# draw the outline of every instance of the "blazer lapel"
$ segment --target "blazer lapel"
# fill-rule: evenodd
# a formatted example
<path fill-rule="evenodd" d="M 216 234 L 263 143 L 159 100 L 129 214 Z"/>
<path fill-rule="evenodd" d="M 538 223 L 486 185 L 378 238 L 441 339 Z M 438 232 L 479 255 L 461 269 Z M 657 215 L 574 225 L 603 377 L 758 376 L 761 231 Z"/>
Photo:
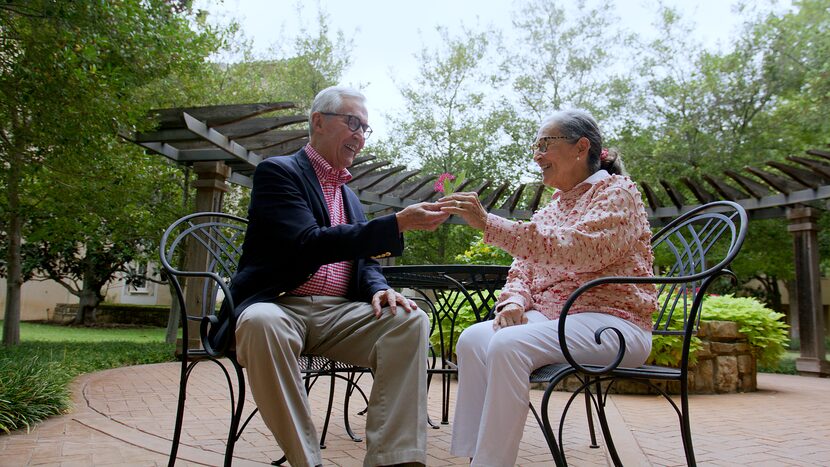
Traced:
<path fill-rule="evenodd" d="M 317 197 L 317 203 L 323 215 L 323 226 L 330 226 L 331 224 L 327 206 L 319 180 L 311 164 L 305 151 L 301 150 L 298 155 L 297 159 L 303 174 L 306 179 L 306 183 L 312 188 Z"/>
<path fill-rule="evenodd" d="M 358 216 L 355 215 L 355 209 L 359 208 L 359 206 L 354 206 L 351 198 L 345 184 L 340 187 L 342 194 L 343 199 L 347 218 L 347 222 L 353 224 L 357 223 Z"/>

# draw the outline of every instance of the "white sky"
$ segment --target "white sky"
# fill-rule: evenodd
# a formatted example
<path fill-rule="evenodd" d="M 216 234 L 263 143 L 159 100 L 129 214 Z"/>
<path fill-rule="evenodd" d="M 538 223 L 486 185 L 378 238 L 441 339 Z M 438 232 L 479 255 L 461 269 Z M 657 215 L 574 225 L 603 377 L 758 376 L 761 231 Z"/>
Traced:
<path fill-rule="evenodd" d="M 492 25 L 504 31 L 512 29 L 511 20 L 514 9 L 511 0 L 345 0 L 331 0 L 305 1 L 299 20 L 295 0 L 197 0 L 195 7 L 209 10 L 210 17 L 219 19 L 233 17 L 241 24 L 245 36 L 253 40 L 255 50 L 261 54 L 283 37 L 294 37 L 299 30 L 298 23 L 316 32 L 317 5 L 328 14 L 332 31 L 341 30 L 348 37 L 353 37 L 352 63 L 346 72 L 341 84 L 364 85 L 370 122 L 375 131 L 372 139 L 386 137 L 386 130 L 383 116 L 402 106 L 402 99 L 393 78 L 401 85 L 417 72 L 417 63 L 414 55 L 426 45 L 434 48 L 439 40 L 434 26 L 441 25 L 458 32 L 462 25 L 471 28 L 481 25 Z M 687 18 L 696 25 L 696 40 L 713 49 L 728 42 L 732 33 L 739 25 L 731 6 L 735 0 L 664 0 L 667 5 L 678 6 Z M 616 14 L 626 29 L 647 36 L 653 20 L 654 2 L 646 0 L 616 0 Z"/>

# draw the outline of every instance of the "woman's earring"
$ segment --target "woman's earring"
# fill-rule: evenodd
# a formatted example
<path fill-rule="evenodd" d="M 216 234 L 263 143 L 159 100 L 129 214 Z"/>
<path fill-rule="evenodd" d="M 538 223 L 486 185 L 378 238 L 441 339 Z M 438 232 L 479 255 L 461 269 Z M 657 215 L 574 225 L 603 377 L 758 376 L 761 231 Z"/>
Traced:
<path fill-rule="evenodd" d="M 577 156 L 576 159 L 578 162 L 580 160 L 580 156 Z"/>

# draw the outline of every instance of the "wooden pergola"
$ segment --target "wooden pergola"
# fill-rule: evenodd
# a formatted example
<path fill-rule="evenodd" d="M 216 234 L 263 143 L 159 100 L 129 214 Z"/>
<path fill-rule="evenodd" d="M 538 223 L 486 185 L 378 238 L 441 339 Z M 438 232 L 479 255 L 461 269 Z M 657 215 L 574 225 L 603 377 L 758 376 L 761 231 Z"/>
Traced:
<path fill-rule="evenodd" d="M 796 362 L 799 373 L 823 376 L 830 375 L 830 365 L 825 358 L 824 342 L 825 322 L 821 298 L 817 232 L 817 219 L 830 195 L 830 151 L 814 149 L 801 156 L 789 156 L 786 163 L 771 161 L 760 167 L 744 167 L 743 173 L 727 169 L 722 175 L 706 174 L 701 181 L 685 177 L 678 181 L 660 180 L 660 189 L 641 182 L 651 223 L 656 227 L 697 205 L 720 199 L 736 201 L 746 209 L 751 219 L 786 218 L 795 243 L 796 294 L 790 300 L 795 301 L 802 355 Z M 308 142 L 307 115 L 298 114 L 296 104 L 289 102 L 263 103 L 154 110 L 158 125 L 155 130 L 128 136 L 130 140 L 181 165 L 192 166 L 198 178 L 194 184 L 197 190 L 196 211 L 221 211 L 223 193 L 228 192 L 228 183 L 251 187 L 254 168 L 264 158 L 294 153 Z M 432 187 L 438 175 L 394 165 L 369 155 L 357 158 L 350 170 L 353 176 L 348 185 L 356 192 L 369 216 L 396 211 L 415 203 L 438 198 Z M 487 211 L 512 219 L 528 219 L 539 208 L 544 190 L 542 183 L 524 183 L 512 189 L 509 183 L 470 179 L 463 181 L 459 190 L 478 192 Z M 692 195 L 687 200 L 683 187 Z"/>

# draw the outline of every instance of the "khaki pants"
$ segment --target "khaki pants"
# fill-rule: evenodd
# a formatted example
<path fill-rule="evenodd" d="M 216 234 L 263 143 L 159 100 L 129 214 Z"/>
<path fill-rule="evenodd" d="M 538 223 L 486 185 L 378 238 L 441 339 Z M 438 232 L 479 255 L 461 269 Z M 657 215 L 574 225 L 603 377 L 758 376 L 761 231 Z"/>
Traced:
<path fill-rule="evenodd" d="M 393 315 L 387 307 L 380 318 L 375 318 L 371 305 L 364 302 L 351 302 L 343 298 L 318 296 L 300 297 L 280 297 L 275 303 L 257 303 L 246 308 L 239 317 L 236 328 L 236 351 L 239 362 L 247 371 L 250 388 L 263 420 L 273 434 L 292 466 L 312 466 L 322 464 L 319 440 L 311 419 L 309 403 L 297 361 L 302 353 L 322 356 L 347 363 L 371 368 L 374 372 L 374 380 L 369 400 L 366 428 L 367 452 L 363 465 L 372 466 L 412 462 L 426 463 L 426 378 L 428 319 L 424 312 L 418 310 L 408 313 L 400 307 Z"/>
<path fill-rule="evenodd" d="M 459 338 L 457 347 L 459 374 L 451 449 L 453 455 L 472 458 L 472 467 L 507 467 L 515 465 L 529 409 L 529 376 L 533 370 L 547 364 L 566 362 L 558 338 L 558 320 L 549 320 L 538 311 L 531 310 L 526 313 L 529 323 L 495 330 L 492 321 L 478 323 L 466 328 Z M 626 353 L 621 366 L 639 366 L 648 358 L 651 347 L 651 333 L 621 318 L 601 313 L 579 313 L 568 316 L 566 323 L 569 351 L 579 363 L 605 365 L 611 362 L 619 347 L 618 337 L 612 332 L 604 332 L 601 345 L 595 342 L 595 330 L 611 325 L 623 333 L 626 345 Z"/>

